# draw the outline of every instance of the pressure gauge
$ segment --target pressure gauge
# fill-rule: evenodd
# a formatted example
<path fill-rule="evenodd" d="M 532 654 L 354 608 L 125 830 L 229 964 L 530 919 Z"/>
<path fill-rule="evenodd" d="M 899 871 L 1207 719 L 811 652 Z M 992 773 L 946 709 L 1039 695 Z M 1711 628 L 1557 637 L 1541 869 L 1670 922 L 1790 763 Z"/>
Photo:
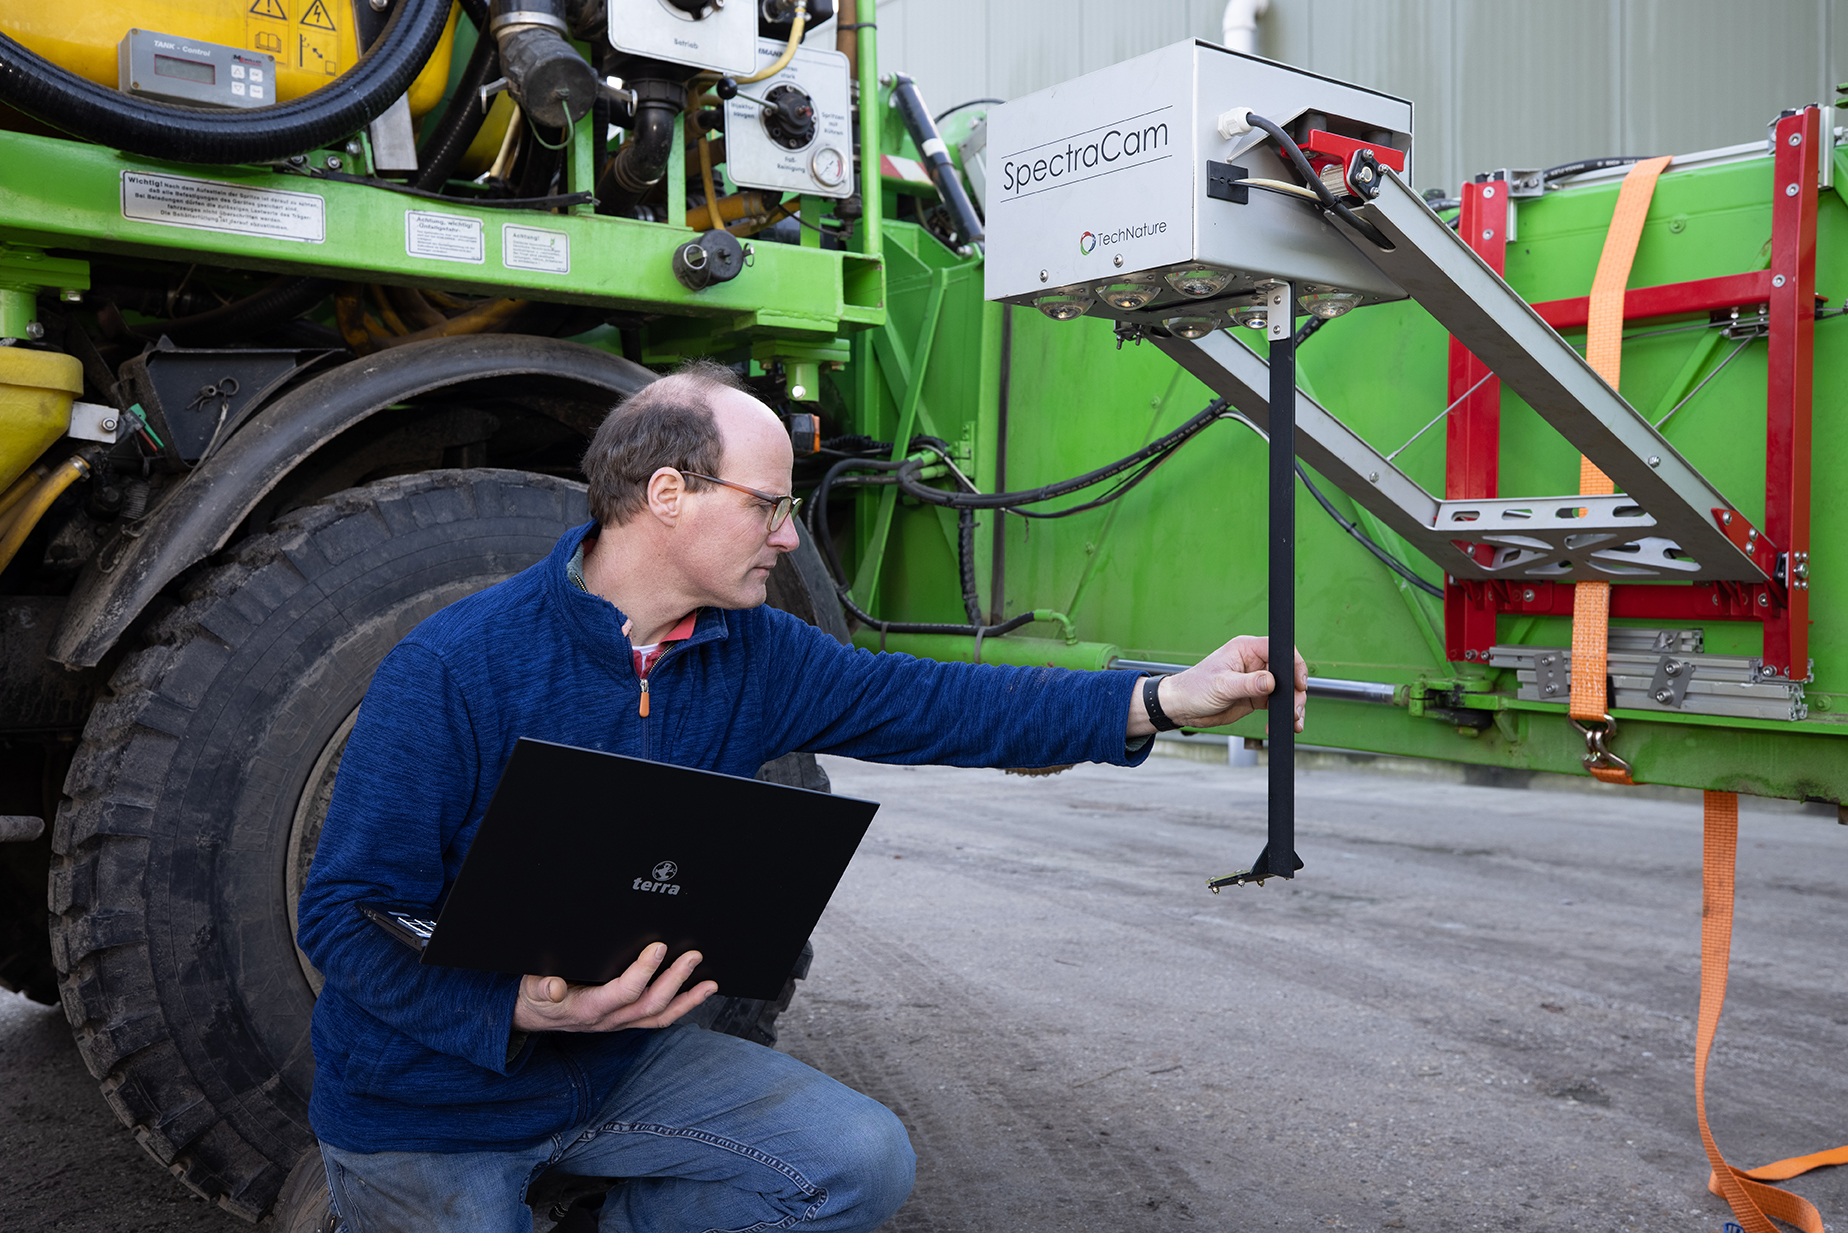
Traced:
<path fill-rule="evenodd" d="M 810 160 L 810 170 L 816 181 L 824 187 L 830 189 L 838 188 L 845 182 L 848 172 L 847 158 L 840 150 L 831 146 L 824 146 L 815 151 Z"/>

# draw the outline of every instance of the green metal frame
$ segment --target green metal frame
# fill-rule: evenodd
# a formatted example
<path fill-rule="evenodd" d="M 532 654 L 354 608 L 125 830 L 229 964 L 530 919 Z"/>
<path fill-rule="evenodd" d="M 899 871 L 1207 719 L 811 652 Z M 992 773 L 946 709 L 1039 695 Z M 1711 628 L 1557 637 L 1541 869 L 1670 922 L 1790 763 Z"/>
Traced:
<path fill-rule="evenodd" d="M 992 488 L 1001 383 L 1009 388 L 1005 488 L 1017 490 L 1076 474 L 1133 451 L 1203 407 L 1211 393 L 1149 346 L 1118 349 L 1107 321 L 1051 322 L 1035 311 L 982 303 L 978 266 L 960 261 L 916 225 L 886 223 L 889 320 L 855 342 L 855 368 L 841 385 L 860 432 L 899 442 L 906 427 L 968 445 L 964 469 Z M 994 514 L 981 514 L 979 573 L 987 610 L 1057 609 L 1070 614 L 1083 647 L 1118 646 L 1127 658 L 1191 663 L 1234 634 L 1265 629 L 1265 447 L 1246 428 L 1228 422 L 1210 428 L 1124 500 L 1054 523 L 1006 520 L 1003 597 L 987 594 Z M 1398 685 L 1399 706 L 1315 701 L 1303 739 L 1330 746 L 1581 775 L 1585 744 L 1559 705 L 1518 701 L 1512 673 L 1445 660 L 1443 604 L 1392 575 L 1300 493 L 1298 591 L 1302 647 L 1314 674 Z M 1836 802 L 1848 799 L 1848 599 L 1848 534 L 1848 493 L 1829 473 L 1848 452 L 1848 424 L 1826 410 L 1848 396 L 1848 322 L 1816 324 L 1811 648 L 1816 674 L 1804 723 L 1618 711 L 1619 747 L 1641 781 Z M 1409 301 L 1361 310 L 1326 325 L 1299 352 L 1299 384 L 1382 450 L 1394 450 L 1445 405 L 1448 334 Z M 1771 159 L 1758 158 L 1663 176 L 1636 260 L 1631 286 L 1649 286 L 1765 268 L 1771 231 Z M 843 546 L 859 604 L 885 621 L 962 621 L 953 516 L 861 489 L 857 535 Z M 1695 396 L 1667 427 L 1669 439 L 1752 519 L 1763 517 L 1766 348 L 1757 342 Z M 1518 240 L 1508 246 L 1507 279 L 1532 302 L 1587 293 L 1618 190 L 1608 183 L 1519 202 Z M 1647 322 L 1625 348 L 1622 393 L 1656 420 L 1709 376 L 1720 359 L 1718 330 L 1655 331 L 1690 322 Z M 1544 494 L 1576 491 L 1579 454 L 1515 397 L 1502 395 L 1502 492 Z M 1838 303 L 1848 288 L 1848 204 L 1826 191 L 1819 204 L 1817 289 Z M 1436 584 L 1443 575 L 1325 481 L 1319 483 L 1346 516 Z M 1428 491 L 1444 491 L 1444 435 L 1432 431 L 1397 459 Z M 1501 618 L 1500 641 L 1568 645 L 1566 617 Z M 1757 655 L 1761 629 L 1755 621 L 1704 624 L 1709 652 Z M 1495 717 L 1487 729 L 1462 728 L 1429 712 L 1459 705 L 1452 693 Z M 1012 313 L 1011 365 L 1004 375 L 997 362 L 1003 310 Z M 967 659 L 972 639 L 952 648 L 902 648 Z M 1245 737 L 1264 733 L 1260 714 L 1228 729 Z"/>
<path fill-rule="evenodd" d="M 1105 321 L 1061 322 L 983 301 L 981 261 L 958 257 L 898 209 L 919 187 L 880 179 L 881 153 L 915 155 L 879 88 L 873 0 L 860 0 L 857 72 L 864 210 L 853 251 L 822 250 L 813 227 L 831 203 L 807 199 L 801 244 L 753 243 L 746 272 L 732 282 L 690 293 L 671 274 L 671 256 L 690 228 L 599 216 L 585 206 L 548 214 L 426 200 L 315 174 L 367 168 L 364 138 L 293 168 L 167 166 L 68 140 L 0 132 L 0 165 L 32 171 L 0 178 L 0 337 L 29 338 L 37 294 L 75 295 L 88 285 L 87 255 L 115 255 L 648 311 L 643 357 L 653 363 L 704 353 L 774 366 L 845 413 L 831 428 L 889 440 L 898 459 L 917 433 L 937 437 L 982 490 L 1040 485 L 1118 458 L 1171 429 L 1209 400 L 1208 391 L 1150 347 L 1117 348 Z M 1065 520 L 1032 523 L 987 512 L 979 517 L 976 570 L 990 616 L 1032 612 L 1039 623 L 1005 640 L 905 638 L 861 630 L 860 643 L 941 657 L 1099 668 L 1115 657 L 1191 662 L 1234 634 L 1264 629 L 1264 448 L 1243 427 L 1214 425 L 1121 502 Z M 1508 673 L 1446 661 L 1442 606 L 1384 569 L 1310 503 L 1299 513 L 1301 640 L 1315 674 L 1393 683 L 1400 706 L 1317 702 L 1305 737 L 1329 745 L 1529 769 L 1576 772 L 1583 745 L 1558 706 L 1518 701 Z M 1848 323 L 1816 328 L 1812 585 L 1812 718 L 1799 724 L 1619 712 L 1621 750 L 1644 781 L 1841 802 L 1848 793 L 1848 584 L 1848 525 L 1848 491 L 1825 473 L 1848 449 L 1848 422 L 1825 411 L 1848 394 Z M 1443 404 L 1448 338 L 1416 304 L 1367 308 L 1329 324 L 1301 350 L 1300 384 L 1377 446 L 1394 448 Z M 1771 228 L 1770 160 L 1755 159 L 1663 176 L 1635 263 L 1632 285 L 1644 286 L 1764 268 Z M 854 528 L 840 543 L 856 602 L 882 620 L 962 623 L 955 515 L 884 490 L 858 490 Z M 326 241 L 314 244 L 126 219 L 120 177 L 131 170 L 318 195 L 326 213 Z M 1765 365 L 1762 349 L 1749 348 L 1677 415 L 1668 436 L 1749 518 L 1762 518 Z M 1604 184 L 1521 202 L 1506 277 L 1530 301 L 1585 294 L 1617 190 Z M 1719 360 L 1715 331 L 1640 336 L 1626 346 L 1622 393 L 1658 416 L 1706 380 Z M 1517 399 L 1503 395 L 1502 490 L 1540 494 L 1573 491 L 1578 454 Z M 479 265 L 411 257 L 405 252 L 405 212 L 428 210 L 481 221 L 487 250 Z M 500 245 L 503 222 L 554 229 L 571 244 L 570 275 L 507 268 Z M 1817 283 L 1826 295 L 1848 292 L 1848 205 L 1831 192 L 1820 203 Z M 1443 490 L 1442 433 L 1407 448 L 1399 463 L 1431 491 Z M 1568 641 L 1564 618 L 1502 618 L 1501 641 L 1553 645 Z M 1376 540 L 1435 582 L 1439 571 L 1329 486 L 1338 505 Z M 1754 654 L 1756 624 L 1707 624 L 1707 650 Z M 568 188 L 589 187 L 594 169 L 587 127 L 568 151 Z M 684 144 L 673 143 L 668 217 L 684 218 Z M 1490 727 L 1455 728 L 1456 706 L 1489 711 Z M 1261 715 L 1230 730 L 1260 736 Z"/>

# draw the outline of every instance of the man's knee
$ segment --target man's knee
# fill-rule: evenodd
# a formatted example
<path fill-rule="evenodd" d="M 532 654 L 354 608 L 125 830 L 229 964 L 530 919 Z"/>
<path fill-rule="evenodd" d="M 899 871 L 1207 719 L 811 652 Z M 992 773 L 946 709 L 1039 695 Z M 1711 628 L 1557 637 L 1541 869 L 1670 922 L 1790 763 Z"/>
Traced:
<path fill-rule="evenodd" d="M 827 1130 L 834 1146 L 836 1176 L 830 1179 L 829 1191 L 843 1200 L 840 1213 L 852 1212 L 854 1227 L 871 1230 L 889 1219 L 907 1201 L 915 1180 L 916 1157 L 904 1126 L 894 1112 L 868 1098 Z"/>

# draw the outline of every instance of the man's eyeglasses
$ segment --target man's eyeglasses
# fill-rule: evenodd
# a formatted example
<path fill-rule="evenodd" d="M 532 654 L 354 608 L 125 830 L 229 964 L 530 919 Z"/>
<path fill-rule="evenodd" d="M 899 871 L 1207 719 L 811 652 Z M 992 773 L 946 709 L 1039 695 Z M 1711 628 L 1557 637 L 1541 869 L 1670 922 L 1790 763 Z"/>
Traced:
<path fill-rule="evenodd" d="M 715 477 L 681 470 L 682 476 L 725 486 L 751 495 L 770 506 L 766 533 L 773 534 L 802 506 L 802 499 L 787 495 L 780 496 L 766 493 L 747 486 Z"/>

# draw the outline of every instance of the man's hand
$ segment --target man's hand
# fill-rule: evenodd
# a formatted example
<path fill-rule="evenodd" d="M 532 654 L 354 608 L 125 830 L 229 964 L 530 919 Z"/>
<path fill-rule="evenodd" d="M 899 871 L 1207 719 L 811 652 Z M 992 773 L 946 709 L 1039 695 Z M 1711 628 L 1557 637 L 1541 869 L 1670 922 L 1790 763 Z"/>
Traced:
<path fill-rule="evenodd" d="M 513 1028 L 522 1032 L 549 1031 L 609 1032 L 629 1028 L 657 1028 L 669 1026 L 716 992 L 716 982 L 705 981 L 676 997 L 676 992 L 703 958 L 698 951 L 689 951 L 656 978 L 667 948 L 658 942 L 646 948 L 636 962 L 620 976 L 603 985 L 572 985 L 560 977 L 523 976 L 514 1012 Z"/>
<path fill-rule="evenodd" d="M 1275 683 L 1270 668 L 1269 641 L 1267 637 L 1237 636 L 1191 669 L 1161 679 L 1158 700 L 1167 717 L 1188 728 L 1205 728 L 1228 724 L 1266 706 Z M 1147 716 L 1140 684 L 1132 695 L 1126 734 L 1133 739 L 1156 731 Z M 1299 653 L 1294 656 L 1294 699 L 1295 731 L 1302 732 L 1308 679 L 1306 665 Z"/>

